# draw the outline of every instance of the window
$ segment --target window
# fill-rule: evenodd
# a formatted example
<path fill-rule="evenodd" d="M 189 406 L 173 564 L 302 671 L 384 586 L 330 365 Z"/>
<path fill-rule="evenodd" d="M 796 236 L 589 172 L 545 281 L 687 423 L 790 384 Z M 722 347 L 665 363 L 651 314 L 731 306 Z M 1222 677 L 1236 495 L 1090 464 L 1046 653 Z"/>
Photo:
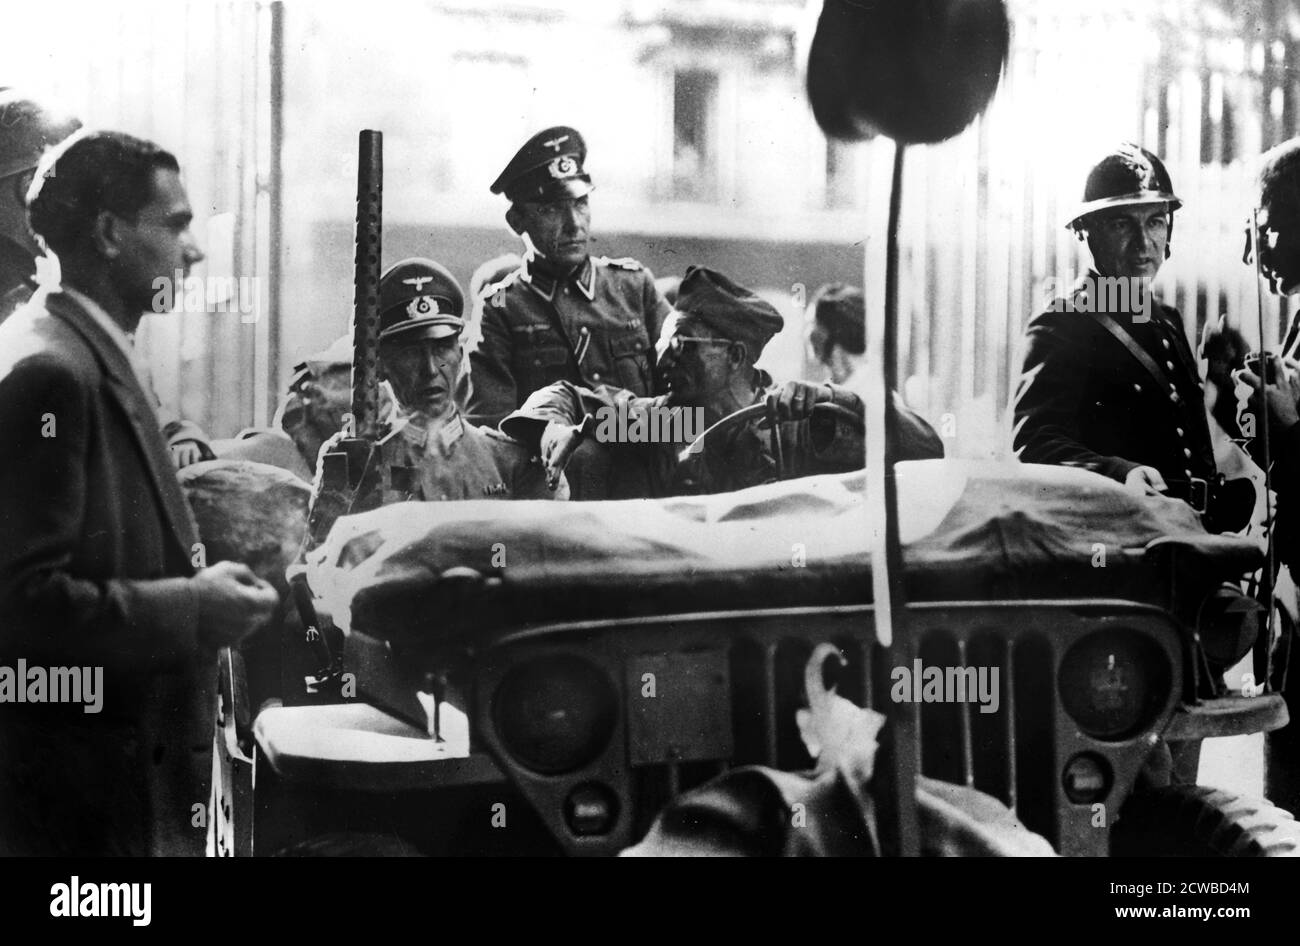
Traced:
<path fill-rule="evenodd" d="M 673 90 L 673 189 L 675 198 L 687 200 L 712 200 L 716 194 L 716 122 L 718 79 L 715 73 L 699 70 L 675 72 Z"/>

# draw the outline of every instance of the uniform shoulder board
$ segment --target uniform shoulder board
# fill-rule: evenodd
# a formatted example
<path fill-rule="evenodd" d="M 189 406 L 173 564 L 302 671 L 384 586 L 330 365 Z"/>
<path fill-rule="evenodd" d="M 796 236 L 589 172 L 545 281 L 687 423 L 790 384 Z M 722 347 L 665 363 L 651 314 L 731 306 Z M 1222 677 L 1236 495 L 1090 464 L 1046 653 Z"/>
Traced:
<path fill-rule="evenodd" d="M 492 426 L 483 425 L 481 426 L 475 426 L 474 429 L 485 436 L 488 440 L 502 443 L 513 444 L 517 444 L 518 442 L 497 428 Z M 466 426 L 472 426 L 467 423 Z"/>
<path fill-rule="evenodd" d="M 494 427 L 480 426 L 475 429 L 484 434 L 491 445 L 495 448 L 505 450 L 509 452 L 519 451 L 527 455 L 528 449 L 523 443 Z"/>
<path fill-rule="evenodd" d="M 602 256 L 597 258 L 597 262 L 602 265 L 615 267 L 631 271 L 639 271 L 644 268 L 642 264 L 632 257 L 612 258 Z"/>
<path fill-rule="evenodd" d="M 522 269 L 516 269 L 498 281 L 484 286 L 479 293 L 479 299 L 499 309 L 504 306 L 504 299 L 500 297 L 499 293 L 519 280 Z"/>

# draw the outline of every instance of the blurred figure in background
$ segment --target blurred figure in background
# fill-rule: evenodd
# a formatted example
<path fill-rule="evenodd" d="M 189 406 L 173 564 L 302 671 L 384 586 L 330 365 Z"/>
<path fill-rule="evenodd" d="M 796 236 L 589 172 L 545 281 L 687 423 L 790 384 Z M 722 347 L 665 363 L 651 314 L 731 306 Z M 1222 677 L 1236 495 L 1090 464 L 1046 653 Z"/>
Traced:
<path fill-rule="evenodd" d="M 26 196 L 41 158 L 48 148 L 57 145 L 80 128 L 81 124 L 76 118 L 56 113 L 44 104 L 13 89 L 0 89 L 0 323 L 36 291 L 37 257 L 43 253 L 28 225 L 26 210 Z"/>
<path fill-rule="evenodd" d="M 343 429 L 351 404 L 352 339 L 345 334 L 324 350 L 311 355 L 297 366 L 272 426 L 247 428 L 234 438 L 213 442 L 213 450 L 218 458 L 255 461 L 287 469 L 309 484 L 313 481 L 320 449 L 325 441 Z M 393 400 L 386 384 L 380 384 L 381 417 L 386 417 L 391 410 Z"/>
<path fill-rule="evenodd" d="M 832 382 L 853 391 L 865 400 L 866 394 L 866 379 L 863 373 L 865 362 L 865 305 L 862 289 L 842 283 L 831 283 L 821 287 L 808 302 L 813 316 L 804 329 L 808 353 L 813 360 L 827 367 Z"/>

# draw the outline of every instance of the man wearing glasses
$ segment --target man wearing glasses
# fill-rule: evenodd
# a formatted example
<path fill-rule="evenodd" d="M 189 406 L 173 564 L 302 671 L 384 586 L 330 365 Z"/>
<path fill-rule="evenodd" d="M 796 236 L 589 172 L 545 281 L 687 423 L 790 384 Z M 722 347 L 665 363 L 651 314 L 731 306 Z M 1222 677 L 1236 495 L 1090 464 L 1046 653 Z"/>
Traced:
<path fill-rule="evenodd" d="M 1238 375 L 1252 389 L 1250 411 L 1259 412 L 1261 398 L 1266 399 L 1270 426 L 1269 440 L 1273 462 L 1271 484 L 1277 495 L 1276 555 L 1279 562 L 1289 567 L 1293 580 L 1300 571 L 1300 517 L 1296 510 L 1296 483 L 1300 481 L 1300 366 L 1293 357 L 1300 323 L 1293 323 L 1283 348 L 1286 357 L 1269 355 L 1270 368 L 1265 372 L 1243 368 Z M 1276 295 L 1292 295 L 1300 292 L 1300 137 L 1277 146 L 1263 156 L 1259 178 L 1259 207 L 1247 233 L 1245 261 L 1258 264 L 1258 270 Z M 1266 795 L 1277 804 L 1293 808 L 1300 803 L 1300 728 L 1295 721 L 1300 714 L 1300 686 L 1297 682 L 1295 640 L 1279 642 L 1275 659 L 1287 659 L 1285 695 L 1292 724 L 1267 734 Z M 1257 459 L 1264 460 L 1258 438 L 1250 444 Z M 1253 242 L 1250 230 L 1259 225 Z M 1261 373 L 1272 375 L 1266 385 Z M 1256 246 L 1259 258 L 1250 256 Z"/>
<path fill-rule="evenodd" d="M 601 488 L 609 498 L 633 498 L 728 491 L 785 478 L 860 469 L 864 463 L 863 402 L 856 394 L 835 385 L 792 381 L 779 386 L 755 364 L 767 342 L 783 327 L 783 318 L 769 303 L 715 271 L 691 266 L 681 284 L 676 311 L 665 324 L 658 346 L 658 370 L 668 393 L 651 399 L 605 384 L 589 390 L 562 380 L 535 393 L 500 425 L 506 433 L 537 448 L 552 482 L 561 474 L 579 442 L 595 442 L 609 453 L 608 475 Z M 899 407 L 900 460 L 938 458 L 943 454 L 941 441 L 922 419 Z M 778 426 L 775 439 L 764 411 L 706 440 L 707 446 L 682 458 L 680 454 L 700 432 L 743 409 L 768 404 Z M 675 423 L 684 416 L 694 423 Z M 655 436 L 666 432 L 678 437 Z"/>
<path fill-rule="evenodd" d="M 495 426 L 537 389 L 561 380 L 586 387 L 611 384 L 641 396 L 654 393 L 649 351 L 670 308 L 657 291 L 652 274 L 635 260 L 589 256 L 591 178 L 584 168 L 587 151 L 583 137 L 572 127 L 552 127 L 539 132 L 526 142 L 490 187 L 493 194 L 503 194 L 511 203 L 505 219 L 526 247 L 522 267 L 485 290 L 480 340 L 471 352 L 466 410 L 472 423 Z M 580 464 L 575 463 L 574 496 L 579 499 L 585 478 L 576 474 Z"/>

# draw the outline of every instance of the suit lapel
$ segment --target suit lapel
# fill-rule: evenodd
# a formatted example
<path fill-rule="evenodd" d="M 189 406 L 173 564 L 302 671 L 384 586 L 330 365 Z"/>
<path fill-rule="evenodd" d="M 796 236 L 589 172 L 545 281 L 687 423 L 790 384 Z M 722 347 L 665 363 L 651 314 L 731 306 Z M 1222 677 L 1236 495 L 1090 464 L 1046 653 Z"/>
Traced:
<path fill-rule="evenodd" d="M 152 485 L 166 516 L 184 560 L 188 560 L 197 537 L 197 529 L 192 512 L 181 490 L 159 429 L 159 421 L 148 394 L 142 390 L 135 371 L 123 351 L 76 301 L 64 293 L 51 293 L 46 304 L 47 310 L 77 332 L 91 349 L 105 373 L 107 388 L 122 409 L 145 461 Z"/>

